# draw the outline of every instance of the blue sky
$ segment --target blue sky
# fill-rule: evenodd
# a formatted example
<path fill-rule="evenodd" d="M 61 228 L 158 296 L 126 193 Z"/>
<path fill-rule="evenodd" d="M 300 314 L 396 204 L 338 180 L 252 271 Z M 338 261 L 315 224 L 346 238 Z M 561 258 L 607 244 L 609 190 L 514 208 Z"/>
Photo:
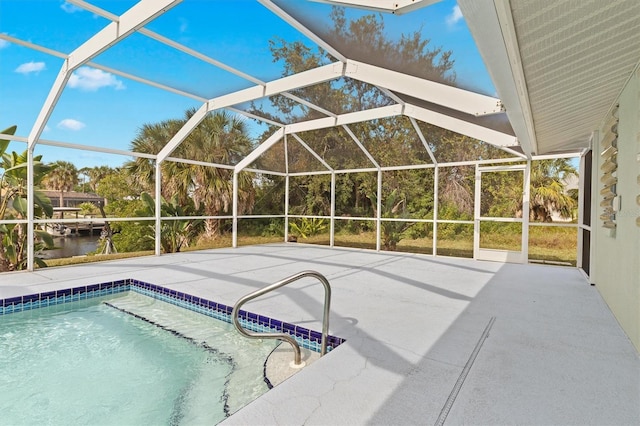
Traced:
<path fill-rule="evenodd" d="M 42 139 L 127 150 L 141 124 L 181 117 L 187 108 L 201 106 L 197 101 L 90 67 L 80 67 L 71 77 L 42 135 Z M 281 77 L 281 64 L 272 62 L 268 41 L 276 35 L 288 41 L 300 40 L 311 44 L 307 39 L 261 5 L 251 0 L 186 0 L 145 27 L 264 81 Z M 209 98 L 254 84 L 161 44 L 143 35 L 134 34 L 92 61 L 96 63 Z M 63 53 L 68 54 L 110 22 L 61 0 L 0 0 L 0 32 Z M 0 39 L 0 130 L 16 123 L 19 137 L 28 135 L 62 63 L 62 59 L 11 43 Z M 494 89 L 455 1 L 444 1 L 404 16 L 384 15 L 387 34 L 392 37 L 422 29 L 423 37 L 430 39 L 431 44 L 453 52 L 458 83 L 467 88 L 494 96 Z M 94 152 L 38 146 L 35 151 L 47 162 L 62 160 L 72 161 L 79 167 L 104 165 L 117 166 L 130 158 Z M 282 4 L 301 7 L 315 19 L 326 21 L 330 8 L 320 3 L 282 0 Z M 134 0 L 89 0 L 92 4 L 118 15 L 134 4 Z M 264 128 L 249 120 L 252 135 L 257 137 Z M 20 152 L 27 147 L 14 141 L 9 148 Z M 363 11 L 352 11 L 346 16 L 359 16 Z"/>

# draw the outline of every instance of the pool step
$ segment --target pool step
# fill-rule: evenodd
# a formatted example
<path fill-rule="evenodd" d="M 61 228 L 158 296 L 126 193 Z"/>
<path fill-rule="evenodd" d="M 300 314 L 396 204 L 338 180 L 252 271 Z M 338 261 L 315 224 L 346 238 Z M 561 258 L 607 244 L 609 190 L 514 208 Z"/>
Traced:
<path fill-rule="evenodd" d="M 216 356 L 224 358 L 233 364 L 233 369 L 227 380 L 227 403 L 229 415 L 269 389 L 265 378 L 265 363 L 269 355 L 277 345 L 277 342 L 246 339 L 238 334 L 231 324 L 175 305 L 134 292 L 130 292 L 107 302 L 111 307 L 132 315 L 188 340 L 208 351 L 214 352 Z"/>

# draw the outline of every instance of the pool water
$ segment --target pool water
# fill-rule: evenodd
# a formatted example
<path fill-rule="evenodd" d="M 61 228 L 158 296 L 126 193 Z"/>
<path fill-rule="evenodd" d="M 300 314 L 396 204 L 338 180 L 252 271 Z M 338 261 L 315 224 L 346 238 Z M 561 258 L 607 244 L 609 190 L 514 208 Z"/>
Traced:
<path fill-rule="evenodd" d="M 277 345 L 275 341 L 259 341 L 242 338 L 228 323 L 133 292 L 91 299 L 0 316 L 0 424 L 90 424 L 94 425 L 105 424 L 216 424 L 269 389 L 264 378 L 264 361 Z"/>

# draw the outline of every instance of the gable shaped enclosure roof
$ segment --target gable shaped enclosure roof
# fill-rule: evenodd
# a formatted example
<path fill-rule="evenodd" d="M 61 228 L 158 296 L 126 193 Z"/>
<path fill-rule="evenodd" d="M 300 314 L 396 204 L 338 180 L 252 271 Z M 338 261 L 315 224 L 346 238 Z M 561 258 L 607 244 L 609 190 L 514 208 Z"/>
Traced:
<path fill-rule="evenodd" d="M 405 70 L 401 62 L 387 63 L 374 56 L 366 56 L 367 47 L 362 43 L 351 45 L 343 43 L 329 30 L 327 22 L 332 7 L 339 7 L 356 16 L 367 3 L 265 0 L 243 4 L 243 9 L 223 7 L 223 2 L 206 3 L 189 0 L 147 0 L 124 2 L 71 0 L 62 4 L 80 11 L 95 22 L 95 34 L 73 34 L 73 24 L 65 12 L 51 17 L 52 27 L 62 40 L 55 46 L 45 45 L 28 19 L 25 8 L 4 8 L 1 38 L 10 43 L 61 59 L 60 69 L 38 109 L 26 140 L 30 148 L 51 143 L 42 137 L 59 104 L 65 104 L 70 97 L 67 92 L 83 68 L 92 68 L 130 82 L 126 84 L 151 86 L 182 97 L 179 109 L 186 105 L 195 108 L 195 113 L 155 157 L 159 161 L 165 161 L 209 112 L 224 109 L 256 120 L 262 124 L 281 128 L 267 138 L 244 160 L 235 165 L 236 171 L 243 169 L 286 135 L 400 115 L 426 122 L 502 147 L 516 147 L 518 142 L 508 124 L 496 127 L 488 116 L 505 115 L 500 99 L 414 75 L 416 70 Z M 297 72 L 287 70 L 276 72 L 269 65 L 273 58 L 268 53 L 268 40 L 259 38 L 242 20 L 247 13 L 273 30 L 263 33 L 302 42 L 328 53 L 324 64 Z M 304 88 L 335 82 L 342 85 L 347 80 L 376 87 L 384 100 L 383 105 L 352 111 L 336 111 L 305 98 Z M 299 109 L 314 110 L 316 118 L 304 121 L 292 119 L 288 121 L 258 113 L 249 106 L 275 96 L 285 97 Z M 169 29 L 163 23 L 181 20 L 181 11 L 202 9 L 203 22 L 188 23 L 198 27 L 197 38 L 190 38 Z M 397 13 L 388 19 L 402 19 L 403 14 L 421 13 L 427 17 L 429 1 L 410 2 L 380 2 L 379 11 Z M 234 33 L 225 35 L 229 48 L 206 42 L 207 32 L 215 31 L 220 20 L 232 21 Z M 239 59 L 242 55 L 229 55 L 229 50 L 243 48 L 253 43 L 259 45 L 259 49 L 247 48 L 250 60 L 265 65 L 257 67 Z M 123 153 L 98 144 L 82 141 L 75 146 L 97 151 Z M 146 55 L 139 46 L 159 49 L 161 58 Z M 189 73 L 210 76 L 194 82 Z M 101 108 L 98 101 L 88 107 Z M 173 109 L 165 105 L 166 115 Z M 402 31 L 395 27 L 396 36 Z M 182 114 L 178 108 L 173 115 Z"/>
<path fill-rule="evenodd" d="M 536 2 L 536 7 L 523 0 L 462 0 L 458 1 L 404 0 L 371 2 L 356 0 L 264 0 L 236 2 L 185 0 L 73 0 L 41 3 L 44 12 L 35 18 L 21 1 L 3 1 L 0 40 L 20 55 L 11 66 L 30 52 L 35 59 L 47 57 L 48 76 L 32 86 L 33 92 L 10 93 L 19 102 L 0 106 L 0 111 L 29 110 L 17 127 L 27 135 L 11 137 L 13 141 L 26 143 L 30 151 L 50 146 L 96 152 L 102 155 L 145 157 L 155 161 L 200 161 L 196 158 L 185 158 L 177 149 L 209 113 L 223 110 L 249 119 L 259 140 L 250 154 L 225 164 L 205 163 L 237 172 L 255 167 L 263 154 L 287 140 L 298 147 L 317 171 L 341 170 L 341 165 L 322 155 L 307 132 L 332 130 L 362 156 L 358 167 L 378 170 L 402 166 L 397 159 L 383 163 L 369 152 L 370 143 L 349 126 L 358 123 L 398 123 L 414 132 L 410 145 L 425 151 L 417 156 L 422 165 L 438 165 L 420 124 L 431 124 L 487 143 L 519 160 L 543 154 L 576 153 L 589 147 L 590 135 L 616 98 L 634 68 L 640 49 L 635 30 L 639 25 L 640 6 L 636 1 L 592 2 L 576 7 L 569 1 Z M 435 67 L 450 60 L 449 69 L 429 75 L 413 61 L 390 48 L 380 55 L 379 42 L 364 29 L 361 39 L 348 39 L 349 24 L 340 21 L 363 18 L 364 25 L 379 25 L 365 20 L 374 11 L 384 16 L 384 35 L 398 43 L 418 43 L 407 30 L 419 35 L 418 40 L 444 35 L 429 41 Z M 156 152 L 140 154 L 117 145 L 130 142 L 142 123 L 184 115 L 189 110 L 181 125 Z M 458 4 L 479 51 L 458 51 L 464 43 L 447 45 L 450 35 L 443 23 L 429 21 L 434 7 L 458 8 Z M 85 124 L 65 118 L 63 112 L 68 111 L 105 111 L 92 136 L 67 134 L 59 140 L 48 140 L 46 131 Z M 314 90 L 327 92 L 356 84 L 374 94 L 375 101 L 352 102 L 348 109 L 313 94 Z M 279 43 L 301 48 L 301 64 L 286 64 L 273 54 Z M 111 90 L 112 102 L 103 104 L 105 93 L 90 84 L 97 79 Z M 474 54 L 478 59 L 470 71 L 453 64 Z M 278 113 L 271 104 L 275 101 L 289 105 L 290 113 Z M 30 61 L 31 70 L 45 70 L 44 62 Z M 305 48 L 319 60 L 304 63 Z M 484 85 L 473 82 L 488 72 Z M 80 100 L 76 90 L 90 92 Z M 10 80 L 1 89 L 10 90 Z"/>
<path fill-rule="evenodd" d="M 367 2 L 356 0 L 261 0 L 243 3 L 242 11 L 215 1 L 204 10 L 202 22 L 188 24 L 198 26 L 198 38 L 190 39 L 177 30 L 167 30 L 163 22 L 181 20 L 181 11 L 203 9 L 203 2 L 188 0 L 95 1 L 71 0 L 62 5 L 91 13 L 94 33 L 73 33 L 69 14 L 60 13 L 50 19 L 59 22 L 53 29 L 61 35 L 54 46 L 42 44 L 23 6 L 19 15 L 12 15 L 5 2 L 0 39 L 61 61 L 60 70 L 33 119 L 26 141 L 30 147 L 50 143 L 41 136 L 79 68 L 88 67 L 175 94 L 198 110 L 156 156 L 157 160 L 164 161 L 210 111 L 226 109 L 280 129 L 264 140 L 248 158 L 233 166 L 241 171 L 286 135 L 382 118 L 402 115 L 466 135 L 526 156 L 578 151 L 589 147 L 589 139 L 597 121 L 604 117 L 636 65 L 640 47 L 635 33 L 640 23 L 640 4 L 634 1 L 574 3 L 568 0 L 530 3 L 524 0 L 462 0 L 458 3 L 491 76 L 499 99 L 421 76 L 408 64 L 371 55 L 365 39 L 350 44 L 329 28 L 328 21 L 332 6 L 348 11 L 350 17 L 376 10 L 394 21 L 397 37 L 406 16 L 425 15 L 440 2 L 429 0 Z M 258 38 L 243 21 L 246 14 L 272 28 L 271 33 L 288 41 L 300 40 L 328 53 L 326 63 L 296 73 L 267 65 L 274 60 L 268 53 L 268 40 Z M 305 97 L 304 88 L 345 80 L 375 86 L 386 99 L 383 106 L 353 111 L 333 111 L 329 105 L 320 105 Z M 248 107 L 274 96 L 285 97 L 300 109 L 313 110 L 318 118 L 304 121 L 275 119 Z M 223 19 L 238 29 L 227 36 L 229 47 L 206 43 L 207 31 L 212 32 Z M 166 49 L 161 61 L 134 50 L 141 40 Z M 261 49 L 247 49 L 250 59 L 238 60 L 244 55 L 228 55 L 229 50 L 254 43 Z M 178 65 L 183 63 L 211 77 L 194 81 Z M 105 146 L 81 147 L 108 152 Z M 124 54 L 131 58 L 130 64 L 122 66 Z M 248 67 L 251 60 L 265 65 Z M 180 70 L 171 76 L 171 67 Z"/>

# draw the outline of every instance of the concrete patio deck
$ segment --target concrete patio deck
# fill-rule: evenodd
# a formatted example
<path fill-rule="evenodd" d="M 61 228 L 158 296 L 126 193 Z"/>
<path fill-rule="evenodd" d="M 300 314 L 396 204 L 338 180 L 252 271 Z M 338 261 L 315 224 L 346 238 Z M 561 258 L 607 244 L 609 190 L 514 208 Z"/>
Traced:
<path fill-rule="evenodd" d="M 328 278 L 333 288 L 330 333 L 348 339 L 344 344 L 273 389 L 226 420 L 227 425 L 376 424 L 549 424 L 640 425 L 640 357 L 597 292 L 576 269 L 535 265 L 502 264 L 461 259 L 290 244 L 269 245 L 203 251 L 40 270 L 32 273 L 13 273 L 0 275 L 0 299 L 9 297 L 131 277 L 231 305 L 248 292 L 305 269 L 317 270 Z M 320 331 L 321 327 L 323 287 L 307 278 L 246 305 L 246 309 Z"/>

